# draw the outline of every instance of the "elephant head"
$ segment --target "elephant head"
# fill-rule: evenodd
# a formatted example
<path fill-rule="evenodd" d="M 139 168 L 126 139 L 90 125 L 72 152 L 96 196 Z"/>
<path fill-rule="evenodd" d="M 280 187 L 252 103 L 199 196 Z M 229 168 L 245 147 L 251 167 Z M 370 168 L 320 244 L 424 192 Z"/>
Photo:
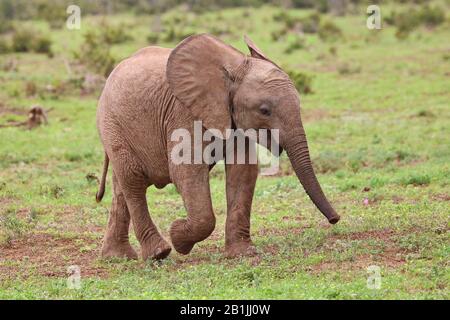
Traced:
<path fill-rule="evenodd" d="M 247 56 L 236 49 L 209 35 L 203 34 L 189 37 L 180 43 L 171 53 L 168 60 L 166 74 L 169 85 L 175 95 L 192 113 L 195 119 L 200 120 L 207 129 L 218 129 L 223 133 L 233 125 L 244 130 L 251 129 L 279 129 L 280 147 L 286 150 L 291 163 L 302 185 L 313 202 L 332 224 L 338 222 L 340 218 L 328 201 L 316 177 L 311 163 L 307 141 L 300 115 L 300 102 L 298 92 L 287 74 L 273 62 L 249 39 L 245 38 L 251 54 Z"/>

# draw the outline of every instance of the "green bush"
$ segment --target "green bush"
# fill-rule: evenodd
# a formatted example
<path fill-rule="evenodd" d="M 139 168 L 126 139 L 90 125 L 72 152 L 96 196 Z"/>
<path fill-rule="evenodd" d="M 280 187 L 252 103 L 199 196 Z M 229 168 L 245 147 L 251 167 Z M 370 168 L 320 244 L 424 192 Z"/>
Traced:
<path fill-rule="evenodd" d="M 0 34 L 8 32 L 12 30 L 13 28 L 11 20 L 3 19 L 0 14 Z"/>
<path fill-rule="evenodd" d="M 395 15 L 393 19 L 394 19 L 394 23 L 397 28 L 396 35 L 396 37 L 400 39 L 404 39 L 415 29 L 420 25 L 420 20 L 419 15 L 416 10 L 411 10 L 411 11 L 398 14 Z"/>
<path fill-rule="evenodd" d="M 21 28 L 15 30 L 12 37 L 12 42 L 11 47 L 12 51 L 17 52 L 29 52 L 33 51 L 39 53 L 46 53 L 50 55 L 52 54 L 51 47 L 52 42 L 49 38 L 37 32 L 30 29 L 25 28 Z"/>
<path fill-rule="evenodd" d="M 171 26 L 163 36 L 163 40 L 167 42 L 179 42 L 183 40 L 187 37 L 193 34 L 194 33 L 184 32 L 183 32 Z"/>
<path fill-rule="evenodd" d="M 318 30 L 318 34 L 321 39 L 326 41 L 331 40 L 335 40 L 341 37 L 342 36 L 342 32 L 340 28 L 334 23 L 330 21 L 326 21 L 322 23 L 321 23 Z"/>
<path fill-rule="evenodd" d="M 318 32 L 321 19 L 321 17 L 319 13 L 316 12 L 300 20 L 301 28 L 304 33 L 316 33 Z"/>
<path fill-rule="evenodd" d="M 33 50 L 38 53 L 45 53 L 49 55 L 49 56 L 53 56 L 52 50 L 51 49 L 51 45 L 52 43 L 50 39 L 43 36 L 39 36 L 41 37 L 36 38 L 34 43 L 33 46 Z"/>
<path fill-rule="evenodd" d="M 400 39 L 404 39 L 408 37 L 410 33 L 421 25 L 424 25 L 428 27 L 433 27 L 437 26 L 445 21 L 445 15 L 444 10 L 438 7 L 432 7 L 427 5 L 423 7 L 419 10 L 413 9 L 408 10 L 401 13 L 397 13 L 393 12 L 391 16 L 387 17 L 386 20 L 389 24 L 396 26 L 397 30 L 396 33 L 396 37 Z"/>
<path fill-rule="evenodd" d="M 110 46 L 102 35 L 96 32 L 92 31 L 88 31 L 84 36 L 84 41 L 80 48 L 79 52 L 74 52 L 74 56 L 76 60 L 85 65 L 90 69 L 96 73 L 100 74 L 107 77 L 113 69 L 116 62 L 110 51 Z"/>
<path fill-rule="evenodd" d="M 66 10 L 66 6 L 62 2 L 54 1 L 48 2 L 50 1 L 37 1 L 36 9 L 37 11 L 36 17 L 43 20 L 47 21 L 51 29 L 57 29 L 63 27 L 67 18 Z"/>
<path fill-rule="evenodd" d="M 343 75 L 347 75 L 359 73 L 361 72 L 361 66 L 359 65 L 352 65 L 348 63 L 344 62 L 346 63 L 339 64 L 337 69 L 339 74 Z"/>
<path fill-rule="evenodd" d="M 20 30 L 15 30 L 15 31 L 12 37 L 12 50 L 15 52 L 27 52 L 32 51 L 32 48 L 35 35 L 31 30 L 27 29 L 18 29 Z"/>
<path fill-rule="evenodd" d="M 315 171 L 319 173 L 323 173 L 334 172 L 344 167 L 343 158 L 342 154 L 330 151 L 326 151 L 321 153 L 320 154 L 312 160 Z"/>
<path fill-rule="evenodd" d="M 419 19 L 421 22 L 427 26 L 433 27 L 438 25 L 444 22 L 445 20 L 445 15 L 444 10 L 438 7 L 436 7 L 424 6 L 419 12 Z"/>
<path fill-rule="evenodd" d="M 292 70 L 290 70 L 286 72 L 290 78 L 298 91 L 303 94 L 308 94 L 313 93 L 312 87 L 312 83 L 313 77 L 310 75 L 305 74 L 301 72 Z"/>
<path fill-rule="evenodd" d="M 294 17 L 290 15 L 285 11 L 281 11 L 281 12 L 273 16 L 273 20 L 284 24 L 284 27 L 281 32 L 287 32 L 290 30 L 300 30 L 305 33 L 314 33 L 318 32 L 321 19 L 321 13 L 315 12 L 303 18 L 298 17 Z"/>
<path fill-rule="evenodd" d="M 113 26 L 106 23 L 103 23 L 100 28 L 100 32 L 102 36 L 104 41 L 108 44 L 118 44 L 123 43 L 132 39 L 130 35 L 125 32 L 126 26 L 122 24 L 117 26 Z"/>
<path fill-rule="evenodd" d="M 400 180 L 401 184 L 406 185 L 413 185 L 417 186 L 422 185 L 426 185 L 430 184 L 431 180 L 430 176 L 426 174 L 412 174 L 410 175 L 405 177 Z"/>
<path fill-rule="evenodd" d="M 5 38 L 0 38 L 0 54 L 2 54 L 9 53 L 11 50 L 10 46 L 8 42 Z"/>
<path fill-rule="evenodd" d="M 150 33 L 147 37 L 147 42 L 150 44 L 155 44 L 157 43 L 159 39 L 159 35 L 156 33 Z"/>
<path fill-rule="evenodd" d="M 286 54 L 290 54 L 297 50 L 305 48 L 305 40 L 303 37 L 297 36 L 294 41 L 289 44 L 284 51 Z"/>

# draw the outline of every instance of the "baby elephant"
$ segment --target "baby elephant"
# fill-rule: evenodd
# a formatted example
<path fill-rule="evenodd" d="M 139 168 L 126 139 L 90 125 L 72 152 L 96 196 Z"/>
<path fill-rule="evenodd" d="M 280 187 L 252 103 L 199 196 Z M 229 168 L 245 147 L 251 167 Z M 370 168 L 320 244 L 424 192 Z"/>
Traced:
<path fill-rule="evenodd" d="M 161 235 L 150 217 L 146 199 L 146 189 L 153 184 L 159 189 L 173 182 L 184 201 L 187 217 L 173 222 L 170 229 L 171 242 L 176 251 L 187 255 L 196 243 L 205 239 L 214 231 L 216 221 L 212 206 L 209 183 L 209 172 L 216 162 L 225 158 L 227 210 L 225 252 L 230 257 L 256 253 L 250 235 L 250 214 L 253 195 L 258 172 L 258 165 L 249 161 L 235 163 L 240 152 L 228 159 L 229 144 L 225 143 L 224 152 L 213 154 L 213 161 L 194 161 L 196 156 L 218 141 L 229 141 L 238 137 L 229 135 L 230 129 L 277 129 L 279 139 L 271 144 L 271 149 L 285 150 L 302 185 L 313 202 L 333 225 L 340 219 L 326 198 L 312 168 L 305 132 L 301 122 L 299 96 L 290 78 L 249 39 L 244 37 L 250 51 L 248 56 L 208 34 L 189 36 L 174 49 L 147 47 L 120 63 L 109 76 L 99 101 L 97 115 L 97 125 L 105 153 L 104 169 L 97 201 L 103 198 L 109 162 L 112 166 L 113 194 L 112 206 L 101 253 L 103 257 L 116 257 L 137 258 L 137 254 L 130 244 L 128 235 L 130 218 L 142 250 L 143 259 L 165 259 L 172 248 Z M 193 136 L 201 120 L 201 133 L 210 133 L 210 141 L 200 138 L 200 144 L 194 143 L 197 138 L 186 139 L 193 152 L 184 148 L 178 156 L 191 161 L 174 161 L 173 150 L 179 147 L 180 132 Z M 254 144 L 257 139 L 245 137 L 246 147 Z M 251 148 L 244 148 L 244 158 L 249 159 Z M 236 150 L 237 143 L 230 147 Z"/>

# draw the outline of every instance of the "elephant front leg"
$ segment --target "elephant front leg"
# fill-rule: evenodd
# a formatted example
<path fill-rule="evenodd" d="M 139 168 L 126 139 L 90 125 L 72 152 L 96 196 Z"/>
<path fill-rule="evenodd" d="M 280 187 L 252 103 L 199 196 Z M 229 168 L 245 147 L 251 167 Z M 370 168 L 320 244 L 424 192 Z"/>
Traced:
<path fill-rule="evenodd" d="M 196 243 L 206 239 L 214 230 L 216 220 L 213 211 L 211 200 L 209 182 L 209 169 L 207 165 L 181 165 L 173 167 L 173 180 L 183 199 L 185 207 L 187 211 L 187 218 L 183 219 L 179 219 L 173 222 L 170 229 L 170 234 L 173 246 L 177 252 L 184 254 L 188 254 Z"/>
<path fill-rule="evenodd" d="M 227 207 L 227 215 L 225 235 L 225 248 L 227 257 L 234 257 L 242 255 L 256 255 L 256 250 L 251 240 L 250 233 L 250 215 L 252 202 L 258 171 L 258 164 L 226 164 L 226 185 Z"/>
<path fill-rule="evenodd" d="M 101 252 L 102 258 L 110 258 L 115 257 L 133 259 L 137 259 L 137 254 L 130 244 L 129 239 L 129 234 L 130 216 L 123 193 L 119 185 L 115 174 L 113 172 L 113 195 L 112 204 L 107 229 L 103 241 Z"/>

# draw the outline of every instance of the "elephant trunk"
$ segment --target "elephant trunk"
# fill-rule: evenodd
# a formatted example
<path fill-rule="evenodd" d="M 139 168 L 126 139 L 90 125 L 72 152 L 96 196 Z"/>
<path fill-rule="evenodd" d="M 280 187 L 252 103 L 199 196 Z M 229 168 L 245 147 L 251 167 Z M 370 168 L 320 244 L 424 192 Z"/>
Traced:
<path fill-rule="evenodd" d="M 314 172 L 311 162 L 305 133 L 302 127 L 290 135 L 283 145 L 286 150 L 291 163 L 299 180 L 303 186 L 306 192 L 316 206 L 325 216 L 332 225 L 339 221 L 340 217 L 332 207 L 324 194 Z"/>

